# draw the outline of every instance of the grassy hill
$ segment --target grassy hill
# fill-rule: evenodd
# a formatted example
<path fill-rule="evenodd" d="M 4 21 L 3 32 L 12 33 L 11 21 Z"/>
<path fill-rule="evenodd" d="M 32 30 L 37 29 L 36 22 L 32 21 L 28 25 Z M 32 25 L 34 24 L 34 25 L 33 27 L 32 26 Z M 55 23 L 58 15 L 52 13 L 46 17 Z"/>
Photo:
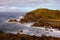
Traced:
<path fill-rule="evenodd" d="M 51 26 L 56 27 L 56 26 L 60 27 L 60 11 L 58 10 L 52 10 L 44 8 L 40 8 L 42 9 L 37 9 L 27 13 L 26 14 L 24 17 L 26 18 L 21 19 L 21 21 L 19 22 L 23 23 L 32 22 L 36 22 L 32 25 L 35 26 Z M 50 22 L 52 23 L 49 23 Z"/>
<path fill-rule="evenodd" d="M 44 8 L 41 9 L 37 9 L 31 12 L 37 17 L 42 17 L 50 19 L 60 19 L 60 11 L 58 10 L 51 10 Z"/>

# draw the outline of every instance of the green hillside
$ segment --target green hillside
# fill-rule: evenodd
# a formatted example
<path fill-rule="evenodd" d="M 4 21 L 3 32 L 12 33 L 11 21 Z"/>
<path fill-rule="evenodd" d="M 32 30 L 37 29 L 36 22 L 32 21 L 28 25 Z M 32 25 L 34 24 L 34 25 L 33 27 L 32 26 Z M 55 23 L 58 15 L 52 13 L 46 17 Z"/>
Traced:
<path fill-rule="evenodd" d="M 51 10 L 44 8 L 40 9 L 37 9 L 31 12 L 38 18 L 40 17 L 44 18 L 53 19 L 60 19 L 60 11 L 58 10 Z"/>
<path fill-rule="evenodd" d="M 53 26 L 51 27 L 60 29 L 60 11 L 58 10 L 52 10 L 44 8 L 40 8 L 42 9 L 37 9 L 27 13 L 26 14 L 23 19 L 22 18 L 20 22 L 22 23 L 33 22 L 35 23 L 31 26 L 37 26 L 41 27 L 48 26 L 46 27 Z"/>

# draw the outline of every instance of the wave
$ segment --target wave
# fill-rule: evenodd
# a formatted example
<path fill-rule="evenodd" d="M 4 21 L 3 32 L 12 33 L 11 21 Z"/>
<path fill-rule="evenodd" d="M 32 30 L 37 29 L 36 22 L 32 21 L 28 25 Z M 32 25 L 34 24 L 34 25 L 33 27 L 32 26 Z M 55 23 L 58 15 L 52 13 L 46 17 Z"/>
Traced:
<path fill-rule="evenodd" d="M 22 23 L 24 24 L 20 24 L 27 27 L 32 27 L 30 26 L 34 24 L 32 23 Z"/>
<path fill-rule="evenodd" d="M 5 32 L 8 33 L 17 34 L 18 32 L 9 31 Z"/>
<path fill-rule="evenodd" d="M 18 34 L 16 33 L 25 34 L 31 35 L 40 36 L 45 35 L 46 36 L 59 37 L 60 39 L 60 30 L 51 28 L 39 27 L 31 27 L 31 24 L 32 26 L 34 22 L 32 23 L 26 23 L 22 24 L 17 22 L 17 24 L 27 27 L 26 29 L 22 29 L 20 30 L 19 28 L 19 31 L 15 32 L 7 32 L 9 33 Z M 25 17 L 21 16 L 17 18 L 17 21 L 20 21 L 22 17 L 23 18 Z M 4 22 L 7 22 L 11 19 L 9 19 Z M 22 32 L 20 31 L 22 30 Z"/>
<path fill-rule="evenodd" d="M 36 26 L 36 28 L 32 28 L 32 26 L 30 30 L 25 29 L 27 30 L 23 30 L 23 32 L 22 33 L 31 35 L 40 36 L 44 35 L 47 36 L 58 37 L 60 38 L 60 30 L 53 29 L 49 29 L 47 30 L 43 28 L 41 29 L 40 27 L 39 30 Z"/>
<path fill-rule="evenodd" d="M 23 18 L 25 18 L 23 16 L 19 16 L 17 19 L 17 21 L 19 21 Z"/>
<path fill-rule="evenodd" d="M 8 22 L 9 20 L 14 19 L 16 19 L 18 22 L 22 19 L 20 18 L 25 18 L 22 16 L 17 17 L 19 18 L 11 18 L 4 21 L 4 22 L 9 23 L 17 23 L 15 22 Z"/>

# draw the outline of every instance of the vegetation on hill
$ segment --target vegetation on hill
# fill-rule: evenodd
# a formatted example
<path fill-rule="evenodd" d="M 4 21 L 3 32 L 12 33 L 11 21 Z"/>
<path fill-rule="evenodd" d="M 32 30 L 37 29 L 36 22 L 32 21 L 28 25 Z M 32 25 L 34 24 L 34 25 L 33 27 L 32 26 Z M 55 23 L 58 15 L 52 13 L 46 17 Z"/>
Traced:
<path fill-rule="evenodd" d="M 20 22 L 23 23 L 32 22 L 36 22 L 32 25 L 35 26 L 51 26 L 56 27 L 60 27 L 60 11 L 58 10 L 51 10 L 44 8 L 39 9 L 34 10 L 31 12 L 25 13 L 27 14 L 23 17 L 25 18 L 22 18 Z"/>
<path fill-rule="evenodd" d="M 51 10 L 43 8 L 44 9 L 39 9 L 32 11 L 34 15 L 38 18 L 41 17 L 51 19 L 60 19 L 60 11 L 58 10 Z"/>

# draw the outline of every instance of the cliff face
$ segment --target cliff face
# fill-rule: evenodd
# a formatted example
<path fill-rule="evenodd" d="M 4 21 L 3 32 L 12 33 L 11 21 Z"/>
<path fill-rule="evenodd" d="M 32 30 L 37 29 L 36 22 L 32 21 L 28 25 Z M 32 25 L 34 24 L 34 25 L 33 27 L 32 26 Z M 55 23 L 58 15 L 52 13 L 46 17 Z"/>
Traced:
<path fill-rule="evenodd" d="M 35 15 L 31 12 L 29 13 L 28 13 L 24 16 L 23 20 L 22 18 L 20 22 L 23 23 L 31 22 L 35 22 L 36 20 L 36 19 Z"/>
<path fill-rule="evenodd" d="M 27 23 L 27 22 L 36 22 L 33 24 L 33 26 L 53 26 L 54 27 L 54 26 L 60 26 L 60 25 L 57 24 L 60 24 L 60 23 L 58 23 L 58 22 L 60 22 L 60 21 L 57 20 L 60 20 L 60 11 L 59 10 L 49 10 L 50 9 L 42 8 L 42 9 L 37 9 L 32 11 L 32 12 L 26 13 L 26 15 L 24 16 L 25 18 L 21 19 L 21 21 L 20 21 L 21 23 Z M 54 22 L 51 23 L 48 22 L 55 20 Z M 58 21 L 56 25 L 56 22 L 55 21 Z M 55 23 L 54 23 L 55 22 Z M 52 24 L 53 23 L 53 24 Z"/>

